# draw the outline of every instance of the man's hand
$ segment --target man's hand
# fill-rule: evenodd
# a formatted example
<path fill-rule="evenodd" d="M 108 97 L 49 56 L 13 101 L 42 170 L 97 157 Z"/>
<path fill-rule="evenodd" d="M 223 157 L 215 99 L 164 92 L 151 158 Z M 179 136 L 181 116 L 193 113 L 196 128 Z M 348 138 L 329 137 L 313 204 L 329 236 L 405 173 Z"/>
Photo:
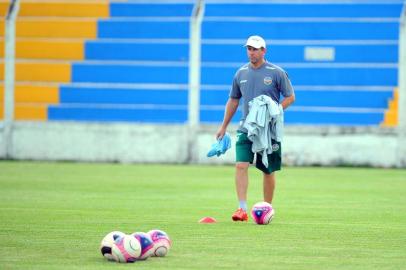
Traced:
<path fill-rule="evenodd" d="M 295 98 L 295 94 L 290 95 L 292 96 L 286 97 L 282 100 L 281 104 L 284 110 L 286 110 L 293 102 L 294 104 Z"/>
<path fill-rule="evenodd" d="M 219 140 L 222 138 L 223 138 L 224 134 L 226 133 L 226 129 L 222 127 L 220 127 L 218 131 L 216 133 L 216 139 Z"/>

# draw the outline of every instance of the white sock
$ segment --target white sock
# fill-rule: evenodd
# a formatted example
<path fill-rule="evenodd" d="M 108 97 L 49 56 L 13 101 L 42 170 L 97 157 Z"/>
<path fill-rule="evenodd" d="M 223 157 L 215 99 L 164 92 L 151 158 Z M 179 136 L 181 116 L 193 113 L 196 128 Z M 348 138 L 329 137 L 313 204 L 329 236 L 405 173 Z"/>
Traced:
<path fill-rule="evenodd" d="M 240 200 L 239 203 L 239 208 L 241 208 L 245 211 L 247 211 L 247 202 L 243 200 Z"/>

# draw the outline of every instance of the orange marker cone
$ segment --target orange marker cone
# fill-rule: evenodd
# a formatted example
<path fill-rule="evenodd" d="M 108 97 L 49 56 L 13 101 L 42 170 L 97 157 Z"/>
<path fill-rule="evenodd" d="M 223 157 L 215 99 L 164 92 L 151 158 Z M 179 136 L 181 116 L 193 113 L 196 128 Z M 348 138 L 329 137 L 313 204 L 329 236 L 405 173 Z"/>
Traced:
<path fill-rule="evenodd" d="M 217 222 L 215 218 L 211 217 L 204 217 L 198 221 L 200 222 L 198 223 L 215 223 Z"/>

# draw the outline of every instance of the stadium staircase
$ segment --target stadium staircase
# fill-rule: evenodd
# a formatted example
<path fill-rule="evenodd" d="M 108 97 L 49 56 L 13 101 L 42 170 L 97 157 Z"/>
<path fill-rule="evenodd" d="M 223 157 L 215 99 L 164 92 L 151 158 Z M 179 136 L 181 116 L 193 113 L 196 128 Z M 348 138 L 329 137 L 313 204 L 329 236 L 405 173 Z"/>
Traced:
<path fill-rule="evenodd" d="M 181 123 L 187 122 L 189 39 L 189 23 L 194 1 L 187 2 L 85 1 L 22 1 L 17 22 L 15 113 L 16 120 Z M 267 38 L 268 47 L 267 59 L 282 67 L 288 72 L 296 91 L 297 101 L 287 112 L 285 118 L 286 124 L 365 126 L 397 126 L 397 83 L 398 35 L 399 19 L 402 6 L 401 1 L 396 2 L 328 4 L 256 3 L 219 3 L 207 0 L 202 28 L 201 102 L 200 117 L 202 123 L 221 123 L 233 75 L 238 67 L 247 61 L 243 45 L 248 35 L 257 34 Z M 9 2 L 2 0 L 0 4 L 0 14 L 4 17 Z M 4 90 L 0 87 L 0 117 L 3 117 L 2 99 Z M 4 18 L 0 23 L 0 35 L 4 37 Z M 3 57 L 3 40 L 0 41 L 0 53 Z M 0 67 L 0 79 L 3 80 L 3 63 Z M 239 112 L 232 120 L 238 122 Z"/>

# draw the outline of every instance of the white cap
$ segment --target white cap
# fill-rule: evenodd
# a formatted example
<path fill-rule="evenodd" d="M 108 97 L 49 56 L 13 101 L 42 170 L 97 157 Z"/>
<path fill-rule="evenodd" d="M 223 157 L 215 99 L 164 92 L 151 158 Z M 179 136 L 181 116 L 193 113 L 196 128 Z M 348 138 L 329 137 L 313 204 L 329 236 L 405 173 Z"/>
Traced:
<path fill-rule="evenodd" d="M 244 47 L 249 46 L 253 47 L 257 49 L 263 48 L 266 48 L 266 44 L 264 39 L 262 37 L 258 36 L 250 36 L 247 40 L 247 41 Z"/>

